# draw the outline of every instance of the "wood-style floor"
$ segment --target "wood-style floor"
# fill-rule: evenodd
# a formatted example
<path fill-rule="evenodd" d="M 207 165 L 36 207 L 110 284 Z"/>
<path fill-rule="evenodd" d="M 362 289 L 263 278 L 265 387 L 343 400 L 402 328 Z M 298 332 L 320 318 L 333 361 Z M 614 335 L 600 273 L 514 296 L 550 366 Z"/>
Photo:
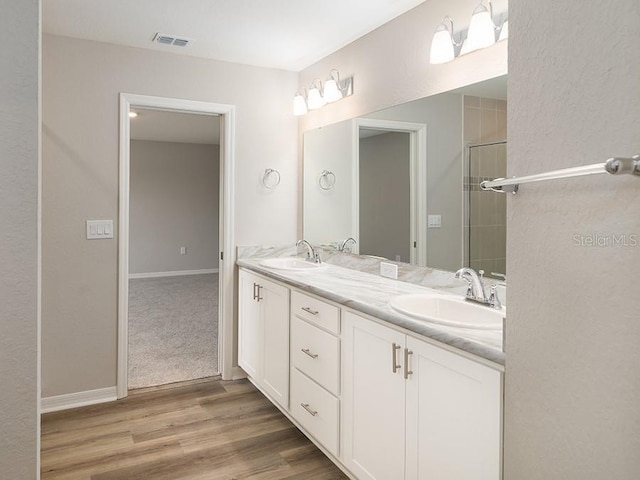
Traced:
<path fill-rule="evenodd" d="M 42 479 L 109 480 L 248 479 L 343 479 L 347 477 L 326 457 L 248 381 L 223 381 L 218 378 L 173 386 L 155 387 L 134 391 L 125 399 L 110 403 L 45 414 L 42 418 L 41 459 Z"/>

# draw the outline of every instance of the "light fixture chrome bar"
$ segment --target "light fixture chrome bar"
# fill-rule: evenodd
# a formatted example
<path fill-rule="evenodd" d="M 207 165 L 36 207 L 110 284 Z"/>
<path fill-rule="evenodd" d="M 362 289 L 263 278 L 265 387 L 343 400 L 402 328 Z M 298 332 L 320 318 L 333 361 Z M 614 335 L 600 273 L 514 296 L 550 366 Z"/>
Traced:
<path fill-rule="evenodd" d="M 630 174 L 640 176 L 640 155 L 636 155 L 630 158 L 624 158 L 616 157 L 608 159 L 606 162 L 602 163 L 579 167 L 569 168 L 532 175 L 519 177 L 515 177 L 507 179 L 501 178 L 489 181 L 483 181 L 480 185 L 482 190 L 489 190 L 504 193 L 517 193 L 519 185 L 523 184 L 556 179 L 568 178 L 605 173 L 612 174 Z"/>

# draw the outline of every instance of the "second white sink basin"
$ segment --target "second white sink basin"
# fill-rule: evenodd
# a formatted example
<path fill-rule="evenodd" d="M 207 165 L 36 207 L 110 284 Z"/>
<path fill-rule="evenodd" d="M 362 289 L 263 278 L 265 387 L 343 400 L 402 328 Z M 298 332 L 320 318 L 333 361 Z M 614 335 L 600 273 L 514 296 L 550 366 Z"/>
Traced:
<path fill-rule="evenodd" d="M 259 265 L 269 268 L 294 271 L 314 271 L 327 267 L 321 263 L 319 264 L 293 257 L 282 257 L 280 258 L 273 258 L 262 260 Z"/>
<path fill-rule="evenodd" d="M 505 308 L 495 309 L 488 306 L 473 303 L 462 299 L 441 296 L 434 294 L 412 294 L 395 297 L 388 303 L 394 310 L 412 317 L 434 323 L 457 327 L 492 330 L 502 329 L 503 324 L 503 318 L 506 314 Z"/>

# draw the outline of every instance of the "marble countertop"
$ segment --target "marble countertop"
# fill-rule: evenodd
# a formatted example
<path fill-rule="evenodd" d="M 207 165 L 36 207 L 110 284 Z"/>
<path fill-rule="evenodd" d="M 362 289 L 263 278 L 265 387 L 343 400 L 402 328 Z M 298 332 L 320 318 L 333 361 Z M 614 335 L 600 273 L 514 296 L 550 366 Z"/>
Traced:
<path fill-rule="evenodd" d="M 419 285 L 385 278 L 376 275 L 325 263 L 323 269 L 302 272 L 267 268 L 259 264 L 264 258 L 244 258 L 237 259 L 238 266 L 257 272 L 265 276 L 282 282 L 303 291 L 314 294 L 407 330 L 485 359 L 500 365 L 504 365 L 504 353 L 502 349 L 502 330 L 482 330 L 444 326 L 415 319 L 395 311 L 388 304 L 389 300 L 396 295 L 435 292 L 442 295 L 460 295 L 451 293 L 447 288 L 434 289 Z"/>

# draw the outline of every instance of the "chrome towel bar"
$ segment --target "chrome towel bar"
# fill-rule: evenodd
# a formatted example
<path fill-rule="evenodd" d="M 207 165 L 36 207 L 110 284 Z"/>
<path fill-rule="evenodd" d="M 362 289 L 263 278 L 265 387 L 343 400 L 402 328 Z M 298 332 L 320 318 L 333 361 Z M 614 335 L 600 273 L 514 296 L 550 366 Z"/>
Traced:
<path fill-rule="evenodd" d="M 620 174 L 630 174 L 640 176 L 640 155 L 636 155 L 630 158 L 624 158 L 616 157 L 608 159 L 606 162 L 592 165 L 557 170 L 539 174 L 519 177 L 513 177 L 508 179 L 502 178 L 481 182 L 480 186 L 482 190 L 488 190 L 503 193 L 517 193 L 520 184 L 550 180 L 606 173 L 615 175 Z"/>

